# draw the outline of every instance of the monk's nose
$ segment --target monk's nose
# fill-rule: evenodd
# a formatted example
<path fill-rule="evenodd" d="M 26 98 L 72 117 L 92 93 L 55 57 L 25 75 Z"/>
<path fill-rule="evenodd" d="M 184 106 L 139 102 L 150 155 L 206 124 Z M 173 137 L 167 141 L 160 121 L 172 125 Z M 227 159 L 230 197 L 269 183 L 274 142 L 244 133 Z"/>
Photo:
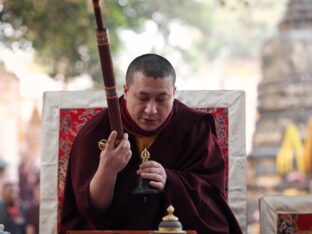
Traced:
<path fill-rule="evenodd" d="M 154 114 L 157 113 L 157 107 L 155 103 L 156 102 L 151 101 L 149 102 L 148 102 L 145 108 L 145 112 L 148 113 Z"/>

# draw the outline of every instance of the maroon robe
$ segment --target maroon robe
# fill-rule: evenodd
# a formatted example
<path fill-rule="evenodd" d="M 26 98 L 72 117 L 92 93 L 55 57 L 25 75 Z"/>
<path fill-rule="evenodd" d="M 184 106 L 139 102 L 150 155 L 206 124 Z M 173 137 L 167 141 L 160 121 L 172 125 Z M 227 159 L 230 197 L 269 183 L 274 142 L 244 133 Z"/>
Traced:
<path fill-rule="evenodd" d="M 196 230 L 198 234 L 221 233 L 241 233 L 239 226 L 225 198 L 224 184 L 225 172 L 225 163 L 216 140 L 216 134 L 214 122 L 212 115 L 194 110 L 175 100 L 173 107 L 173 115 L 171 120 L 158 136 L 149 149 L 151 156 L 150 160 L 156 161 L 163 165 L 167 174 L 167 180 L 165 190 L 157 195 L 148 195 L 146 200 L 141 196 L 133 194 L 137 181 L 136 171 L 141 161 L 134 137 L 129 134 L 129 140 L 131 144 L 132 157 L 127 166 L 118 174 L 112 202 L 108 209 L 102 214 L 96 212 L 91 206 L 89 199 L 89 184 L 98 167 L 100 151 L 97 142 L 101 139 L 108 138 L 110 131 L 108 115 L 107 111 L 101 112 L 94 117 L 79 131 L 72 148 L 67 175 L 65 191 L 61 216 L 61 229 L 63 234 L 67 230 L 96 230 L 156 230 L 169 205 L 172 204 L 175 209 L 175 214 L 181 222 L 184 230 Z"/>

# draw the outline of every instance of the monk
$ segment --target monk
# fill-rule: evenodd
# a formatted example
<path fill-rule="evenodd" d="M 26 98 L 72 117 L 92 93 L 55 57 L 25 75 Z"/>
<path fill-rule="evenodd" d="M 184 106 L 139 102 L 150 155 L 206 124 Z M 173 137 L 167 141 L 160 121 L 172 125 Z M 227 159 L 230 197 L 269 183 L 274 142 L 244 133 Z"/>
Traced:
<path fill-rule="evenodd" d="M 216 131 L 213 117 L 209 114 L 192 109 L 174 98 L 176 76 L 174 68 L 165 58 L 155 54 L 145 54 L 134 59 L 129 66 L 126 75 L 126 83 L 123 87 L 124 94 L 120 98 L 120 107 L 125 134 L 116 147 L 116 131 L 110 131 L 108 111 L 104 111 L 98 114 L 90 120 L 86 124 L 79 132 L 72 146 L 67 174 L 61 219 L 61 233 L 70 230 L 156 230 L 162 218 L 166 213 L 166 208 L 171 204 L 175 209 L 175 214 L 181 222 L 185 230 L 196 230 L 198 234 L 221 233 L 241 233 L 240 227 L 227 203 L 225 193 L 225 163 L 216 139 Z M 149 186 L 160 193 L 141 196 L 133 193 L 137 185 L 137 181 L 139 176 L 149 181 Z M 142 162 L 140 155 L 145 148 L 151 154 L 150 159 Z M 108 139 L 104 150 L 99 150 L 98 143 L 102 139 Z"/>

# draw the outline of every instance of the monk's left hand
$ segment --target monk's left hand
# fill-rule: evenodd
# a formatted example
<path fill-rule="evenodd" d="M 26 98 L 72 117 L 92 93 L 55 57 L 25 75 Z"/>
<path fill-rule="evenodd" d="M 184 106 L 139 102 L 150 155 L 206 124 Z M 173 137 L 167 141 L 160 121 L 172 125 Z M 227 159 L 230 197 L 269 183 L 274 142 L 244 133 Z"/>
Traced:
<path fill-rule="evenodd" d="M 144 162 L 141 164 L 137 173 L 139 175 L 143 178 L 150 180 L 150 185 L 155 188 L 159 191 L 163 191 L 165 187 L 166 183 L 167 176 L 164 168 L 161 164 L 155 161 L 149 160 L 151 161 Z"/>

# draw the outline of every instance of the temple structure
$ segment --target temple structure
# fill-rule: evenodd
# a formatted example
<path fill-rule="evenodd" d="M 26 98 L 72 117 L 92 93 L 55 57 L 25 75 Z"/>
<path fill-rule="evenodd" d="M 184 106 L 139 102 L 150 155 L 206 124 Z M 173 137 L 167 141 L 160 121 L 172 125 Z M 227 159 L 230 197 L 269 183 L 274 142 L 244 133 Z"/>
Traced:
<path fill-rule="evenodd" d="M 294 124 L 299 130 L 301 141 L 306 138 L 308 121 L 312 114 L 312 29 L 312 1 L 308 0 L 289 0 L 287 8 L 284 17 L 279 25 L 279 32 L 276 37 L 266 42 L 263 47 L 261 52 L 262 74 L 262 80 L 258 87 L 258 114 L 259 114 L 253 139 L 253 149 L 248 160 L 249 165 L 248 176 L 248 189 L 249 213 L 253 212 L 257 209 L 258 199 L 264 194 L 286 193 L 287 189 L 294 187 L 299 191 L 308 191 L 309 187 L 307 183 L 291 183 L 286 178 L 288 177 L 278 175 L 275 164 L 276 156 L 281 145 L 284 131 L 290 124 Z"/>

